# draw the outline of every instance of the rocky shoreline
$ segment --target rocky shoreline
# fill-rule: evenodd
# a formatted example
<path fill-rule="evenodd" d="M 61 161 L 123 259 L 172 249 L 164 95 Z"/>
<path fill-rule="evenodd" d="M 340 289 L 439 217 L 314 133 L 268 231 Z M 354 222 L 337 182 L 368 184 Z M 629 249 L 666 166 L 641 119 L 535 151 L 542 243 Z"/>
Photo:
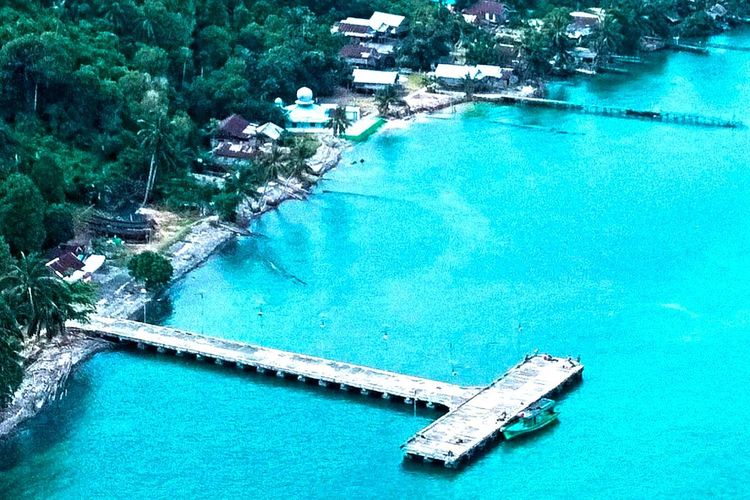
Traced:
<path fill-rule="evenodd" d="M 34 345 L 26 353 L 27 364 L 24 379 L 10 404 L 0 411 L 0 440 L 9 437 L 23 422 L 39 413 L 47 404 L 64 396 L 66 382 L 73 371 L 80 363 L 97 353 L 109 349 L 111 343 L 77 334 L 69 333 L 62 337 Z M 326 137 L 316 153 L 308 162 L 312 174 L 306 175 L 301 179 L 289 179 L 282 183 L 274 183 L 259 202 L 244 201 L 237 214 L 249 221 L 276 207 L 287 199 L 303 199 L 309 195 L 309 189 L 319 180 L 322 175 L 337 165 L 346 142 Z M 215 215 L 196 222 L 184 238 L 170 246 L 164 253 L 170 260 L 174 269 L 173 283 L 200 265 L 216 251 L 239 234 L 246 234 L 246 230 L 221 223 Z M 99 301 L 96 314 L 117 318 L 135 318 L 154 297 L 132 279 L 115 289 L 107 292 Z"/>

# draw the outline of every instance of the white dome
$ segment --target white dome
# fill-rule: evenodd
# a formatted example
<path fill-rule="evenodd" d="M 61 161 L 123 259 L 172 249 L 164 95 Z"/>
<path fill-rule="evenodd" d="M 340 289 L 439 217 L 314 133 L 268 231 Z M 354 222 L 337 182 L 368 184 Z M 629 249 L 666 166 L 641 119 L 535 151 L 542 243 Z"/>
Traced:
<path fill-rule="evenodd" d="M 307 87 L 301 87 L 297 92 L 297 99 L 298 103 L 313 103 L 313 93 L 311 89 Z"/>

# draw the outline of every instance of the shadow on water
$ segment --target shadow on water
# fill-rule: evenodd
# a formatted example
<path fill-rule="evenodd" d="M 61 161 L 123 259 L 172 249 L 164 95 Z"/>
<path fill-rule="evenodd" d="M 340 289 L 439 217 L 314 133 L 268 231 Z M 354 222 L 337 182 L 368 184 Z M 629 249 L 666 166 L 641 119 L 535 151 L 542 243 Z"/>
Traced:
<path fill-rule="evenodd" d="M 326 387 L 319 386 L 317 382 L 309 379 L 304 382 L 298 381 L 296 377 L 290 376 L 283 378 L 277 376 L 275 372 L 270 370 L 261 374 L 250 368 L 240 369 L 231 364 L 219 365 L 209 360 L 199 361 L 189 356 L 179 357 L 169 353 L 159 353 L 154 350 L 140 350 L 135 347 L 127 346 L 119 350 L 125 354 L 147 358 L 154 362 L 164 363 L 172 366 L 189 367 L 206 371 L 235 379 L 248 380 L 268 388 L 280 388 L 306 394 L 314 394 L 332 401 L 339 401 L 354 402 L 374 408 L 394 410 L 404 415 L 415 415 L 420 418 L 435 419 L 439 418 L 444 412 L 436 408 L 429 408 L 421 404 L 416 405 L 406 404 L 399 398 L 382 399 L 379 394 L 362 395 L 357 389 L 341 390 L 336 384 L 330 384 Z"/>
<path fill-rule="evenodd" d="M 5 439 L 0 439 L 0 485 L 6 487 L 2 480 L 2 472 L 8 471 L 14 468 L 26 458 L 40 455 L 59 444 L 67 441 L 75 425 L 79 422 L 83 409 L 90 407 L 93 383 L 90 377 L 85 371 L 76 370 L 59 399 L 49 403 L 39 414 L 23 423 L 16 431 Z M 3 492 L 8 491 L 4 488 L 0 488 Z"/>

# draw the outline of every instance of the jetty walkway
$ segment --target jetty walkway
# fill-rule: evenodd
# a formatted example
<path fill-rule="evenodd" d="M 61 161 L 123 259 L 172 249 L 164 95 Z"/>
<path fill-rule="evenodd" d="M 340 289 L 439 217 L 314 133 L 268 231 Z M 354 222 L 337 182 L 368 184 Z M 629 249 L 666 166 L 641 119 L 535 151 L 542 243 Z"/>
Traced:
<path fill-rule="evenodd" d="M 221 365 L 230 364 L 242 369 L 252 369 L 258 372 L 339 389 L 357 391 L 361 394 L 402 401 L 410 405 L 419 403 L 447 410 L 446 414 L 408 440 L 402 447 L 406 456 L 454 467 L 466 462 L 477 452 L 501 437 L 503 428 L 517 419 L 517 415 L 542 397 L 558 392 L 582 377 L 583 365 L 571 359 L 540 355 L 529 356 L 486 387 L 468 387 L 332 360 L 201 335 L 186 331 L 128 320 L 99 317 L 93 317 L 88 324 L 70 323 L 69 330 L 144 349 L 151 348 L 161 352 L 209 360 Z"/>
<path fill-rule="evenodd" d="M 652 111 L 610 106 L 579 104 L 566 101 L 527 97 L 504 94 L 475 94 L 474 98 L 479 101 L 485 101 L 503 104 L 524 105 L 557 109 L 587 114 L 656 121 L 679 124 L 709 127 L 736 128 L 742 127 L 743 123 L 737 120 L 686 113 Z"/>

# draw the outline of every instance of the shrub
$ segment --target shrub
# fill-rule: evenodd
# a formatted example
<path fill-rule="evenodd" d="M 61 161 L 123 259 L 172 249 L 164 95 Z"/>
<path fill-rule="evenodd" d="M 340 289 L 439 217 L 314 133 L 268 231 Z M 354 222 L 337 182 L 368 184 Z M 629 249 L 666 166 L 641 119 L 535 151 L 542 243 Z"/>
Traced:
<path fill-rule="evenodd" d="M 136 279 L 145 282 L 146 289 L 153 290 L 160 288 L 168 284 L 172 277 L 173 273 L 173 268 L 168 259 L 152 251 L 146 251 L 133 257 L 127 265 L 131 275 Z"/>

